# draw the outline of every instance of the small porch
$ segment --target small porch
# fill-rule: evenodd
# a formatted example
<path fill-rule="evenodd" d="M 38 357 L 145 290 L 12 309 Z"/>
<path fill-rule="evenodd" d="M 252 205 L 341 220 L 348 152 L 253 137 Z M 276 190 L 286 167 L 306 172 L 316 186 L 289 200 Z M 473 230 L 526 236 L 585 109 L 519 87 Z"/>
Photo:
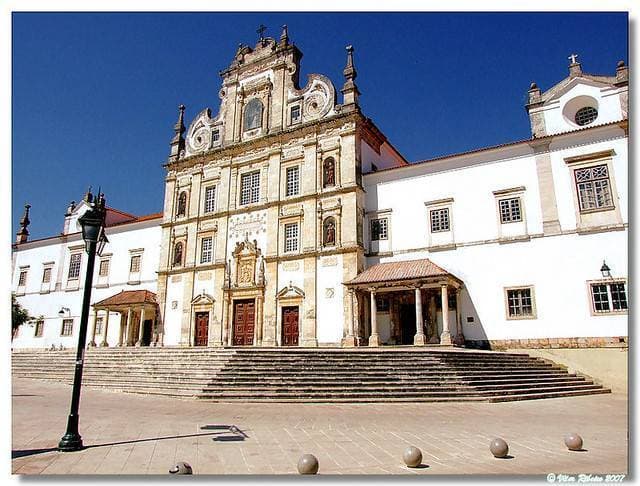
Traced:
<path fill-rule="evenodd" d="M 127 346 L 155 346 L 158 342 L 158 336 L 156 322 L 158 314 L 158 308 L 156 298 L 156 294 L 147 290 L 138 290 L 134 291 L 123 291 L 99 302 L 93 304 L 93 323 L 90 340 L 88 346 L 93 347 L 97 346 L 104 347 L 110 346 L 107 341 L 110 313 L 120 313 L 118 341 L 116 345 L 120 347 Z M 101 334 L 102 338 L 101 343 L 96 342 L 97 322 L 102 322 Z"/>
<path fill-rule="evenodd" d="M 413 345 L 417 346 L 434 345 L 464 345 L 460 307 L 462 282 L 456 277 L 427 259 L 384 263 L 374 265 L 345 284 L 349 292 L 352 312 L 348 328 L 343 342 L 343 346 Z"/>

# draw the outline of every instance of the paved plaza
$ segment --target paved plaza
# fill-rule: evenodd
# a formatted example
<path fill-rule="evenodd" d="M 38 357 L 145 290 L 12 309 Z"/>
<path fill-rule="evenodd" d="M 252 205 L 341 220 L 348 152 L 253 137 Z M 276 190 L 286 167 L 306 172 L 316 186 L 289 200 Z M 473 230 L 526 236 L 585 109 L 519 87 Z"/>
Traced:
<path fill-rule="evenodd" d="M 12 473 L 17 474 L 165 474 L 176 461 L 185 461 L 191 465 L 195 474 L 296 474 L 296 463 L 304 452 L 318 456 L 320 467 L 319 474 L 403 474 L 436 475 L 469 474 L 532 474 L 627 473 L 627 395 L 612 394 L 506 403 L 435 403 L 343 404 L 270 404 L 218 403 L 153 397 L 88 388 L 83 389 L 80 410 L 80 430 L 86 449 L 80 452 L 60 453 L 55 448 L 66 427 L 71 387 L 55 383 L 26 379 L 14 379 L 12 385 Z M 423 450 L 423 467 L 409 470 L 402 462 L 402 453 L 409 444 Z M 510 459 L 496 459 L 489 453 L 488 442 L 498 435 L 509 443 Z M 577 431 L 584 439 L 584 452 L 568 452 L 563 443 L 563 435 Z"/>

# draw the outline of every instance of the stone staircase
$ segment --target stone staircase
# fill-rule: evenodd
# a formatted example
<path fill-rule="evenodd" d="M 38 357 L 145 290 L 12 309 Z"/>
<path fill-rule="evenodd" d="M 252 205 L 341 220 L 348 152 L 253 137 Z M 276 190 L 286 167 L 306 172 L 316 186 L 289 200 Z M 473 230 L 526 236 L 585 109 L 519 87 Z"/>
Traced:
<path fill-rule="evenodd" d="M 568 373 L 562 366 L 523 354 L 437 348 L 361 348 L 345 349 L 323 348 L 310 349 L 300 348 L 283 349 L 255 348 L 147 348 L 89 349 L 86 355 L 82 385 L 104 387 L 112 390 L 180 397 L 193 397 L 215 401 L 302 402 L 489 401 L 493 402 L 609 393 L 609 390 L 585 377 Z M 12 372 L 14 377 L 36 378 L 72 384 L 75 350 L 60 351 L 14 351 L 12 357 Z"/>

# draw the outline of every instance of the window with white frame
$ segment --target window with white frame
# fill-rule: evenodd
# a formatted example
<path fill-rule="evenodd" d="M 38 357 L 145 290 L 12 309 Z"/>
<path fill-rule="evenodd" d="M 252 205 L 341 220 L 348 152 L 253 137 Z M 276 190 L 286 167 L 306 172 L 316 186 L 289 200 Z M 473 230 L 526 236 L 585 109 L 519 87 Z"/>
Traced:
<path fill-rule="evenodd" d="M 294 252 L 298 250 L 299 227 L 298 223 L 288 223 L 284 225 L 284 252 Z"/>
<path fill-rule="evenodd" d="M 575 169 L 574 171 L 576 187 L 581 211 L 604 209 L 609 209 L 613 207 L 609 176 L 608 166 L 605 164 L 591 167 Z"/>
<path fill-rule="evenodd" d="M 500 219 L 501 224 L 518 222 L 522 221 L 521 202 L 519 196 L 514 198 L 502 199 L 499 200 Z"/>
<path fill-rule="evenodd" d="M 43 270 L 42 284 L 43 283 L 50 283 L 51 279 L 51 274 L 52 268 L 50 267 L 45 267 Z"/>
<path fill-rule="evenodd" d="M 250 204 L 259 202 L 260 182 L 260 171 L 256 171 L 250 173 L 242 174 L 241 179 L 241 190 L 240 205 Z"/>
<path fill-rule="evenodd" d="M 213 251 L 212 242 L 212 237 L 206 237 L 201 239 L 201 256 L 200 263 L 212 263 L 212 255 Z"/>
<path fill-rule="evenodd" d="M 434 209 L 430 211 L 431 233 L 440 232 L 445 232 L 450 230 L 450 225 L 449 208 L 441 208 L 439 209 Z"/>
<path fill-rule="evenodd" d="M 388 218 L 379 218 L 375 219 L 372 219 L 370 224 L 371 236 L 371 241 L 387 240 L 388 236 Z"/>
<path fill-rule="evenodd" d="M 533 289 L 533 287 L 521 287 L 519 288 L 509 288 L 505 289 L 507 302 L 507 315 L 509 319 L 531 319 L 536 317 L 536 313 Z"/>
<path fill-rule="evenodd" d="M 297 123 L 301 121 L 301 116 L 300 105 L 295 105 L 290 107 L 290 116 L 291 124 Z"/>
<path fill-rule="evenodd" d="M 99 272 L 98 273 L 99 277 L 104 277 L 108 276 L 109 272 L 110 260 L 108 259 L 103 259 L 101 260 L 100 261 L 99 268 Z"/>
<path fill-rule="evenodd" d="M 73 332 L 73 319 L 64 319 L 62 325 L 61 336 L 72 336 Z"/>
<path fill-rule="evenodd" d="M 75 253 L 70 255 L 70 260 L 68 272 L 68 279 L 71 280 L 79 278 L 81 263 L 81 257 L 82 257 L 81 253 Z"/>
<path fill-rule="evenodd" d="M 204 212 L 207 213 L 215 211 L 215 206 L 216 186 L 210 186 L 205 189 L 204 206 Z"/>
<path fill-rule="evenodd" d="M 133 255 L 131 256 L 130 265 L 130 273 L 139 273 L 140 271 L 141 255 Z"/>
<path fill-rule="evenodd" d="M 34 337 L 42 337 L 43 335 L 44 324 L 44 320 L 37 320 L 35 326 L 35 330 Z"/>
<path fill-rule="evenodd" d="M 19 287 L 23 287 L 26 285 L 27 275 L 28 271 L 26 270 L 21 270 L 19 274 L 18 285 Z"/>
<path fill-rule="evenodd" d="M 286 196 L 291 196 L 299 194 L 299 169 L 298 165 L 293 167 L 288 167 L 286 170 Z"/>
<path fill-rule="evenodd" d="M 623 281 L 615 281 L 613 282 L 595 282 L 590 284 L 592 305 L 594 313 L 598 313 L 627 312 L 628 307 L 626 289 L 626 283 Z"/>

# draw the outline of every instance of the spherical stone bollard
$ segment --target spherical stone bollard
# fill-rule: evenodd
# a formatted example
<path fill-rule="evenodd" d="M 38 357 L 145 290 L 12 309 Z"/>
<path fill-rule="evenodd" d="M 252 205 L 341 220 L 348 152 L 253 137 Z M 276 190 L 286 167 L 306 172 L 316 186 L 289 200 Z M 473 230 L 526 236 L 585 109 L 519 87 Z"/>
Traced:
<path fill-rule="evenodd" d="M 422 462 L 422 454 L 421 450 L 414 446 L 410 446 L 403 452 L 403 460 L 408 467 L 413 468 L 418 467 Z"/>
<path fill-rule="evenodd" d="M 299 459 L 297 466 L 299 474 L 310 475 L 317 474 L 319 467 L 318 459 L 314 455 L 310 454 L 305 454 Z"/>
<path fill-rule="evenodd" d="M 578 451 L 582 450 L 583 440 L 580 435 L 576 433 L 572 433 L 564 437 L 564 442 L 568 449 L 572 451 Z"/>
<path fill-rule="evenodd" d="M 191 475 L 193 474 L 191 466 L 188 463 L 184 462 L 178 462 L 177 464 L 172 467 L 169 471 L 170 474 L 183 475 Z"/>
<path fill-rule="evenodd" d="M 505 458 L 508 454 L 509 449 L 507 442 L 500 438 L 496 438 L 491 441 L 490 446 L 490 450 L 494 457 L 499 458 Z"/>

